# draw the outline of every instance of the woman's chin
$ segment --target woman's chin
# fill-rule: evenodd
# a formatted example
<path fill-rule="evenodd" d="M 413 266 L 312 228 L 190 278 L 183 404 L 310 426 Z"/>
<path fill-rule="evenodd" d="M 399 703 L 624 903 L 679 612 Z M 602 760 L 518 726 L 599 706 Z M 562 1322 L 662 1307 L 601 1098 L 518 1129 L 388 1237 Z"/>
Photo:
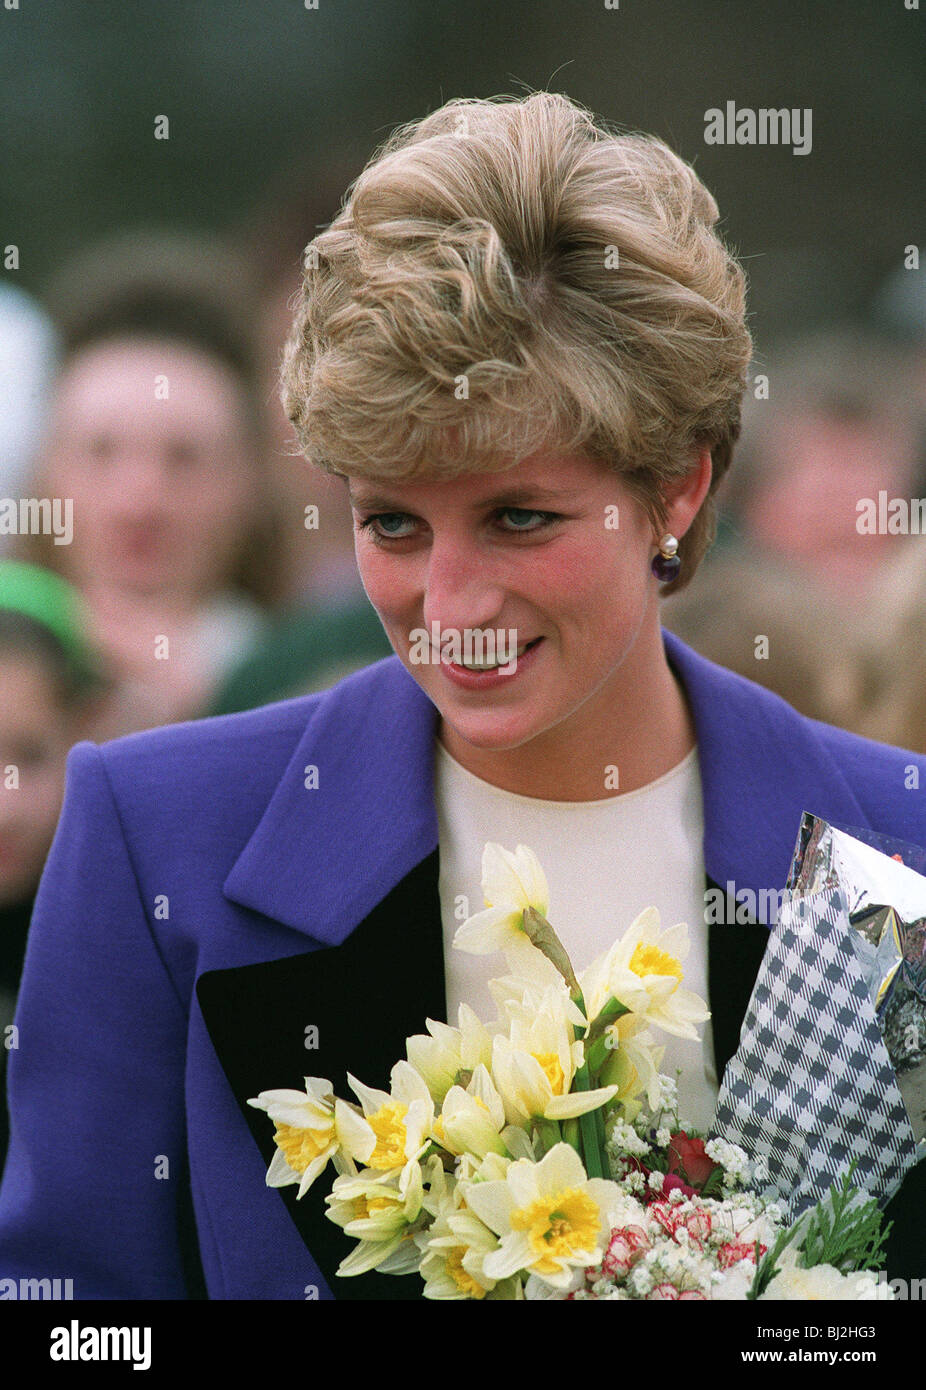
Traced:
<path fill-rule="evenodd" d="M 524 713 L 506 715 L 468 712 L 450 708 L 445 704 L 441 711 L 444 730 L 450 727 L 456 737 L 472 747 L 489 752 L 494 751 L 501 752 L 521 747 L 535 738 L 548 726 L 548 722 L 536 716 L 531 717 Z"/>

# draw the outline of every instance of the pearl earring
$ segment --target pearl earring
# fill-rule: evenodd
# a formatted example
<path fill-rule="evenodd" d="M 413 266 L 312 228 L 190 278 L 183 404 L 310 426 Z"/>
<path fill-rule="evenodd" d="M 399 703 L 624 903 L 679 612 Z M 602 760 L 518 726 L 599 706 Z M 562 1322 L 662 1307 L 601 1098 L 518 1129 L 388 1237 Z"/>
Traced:
<path fill-rule="evenodd" d="M 670 533 L 666 533 L 659 542 L 659 552 L 652 559 L 651 566 L 653 574 L 663 583 L 669 583 L 677 577 L 681 567 L 681 563 L 677 553 L 679 541 Z"/>

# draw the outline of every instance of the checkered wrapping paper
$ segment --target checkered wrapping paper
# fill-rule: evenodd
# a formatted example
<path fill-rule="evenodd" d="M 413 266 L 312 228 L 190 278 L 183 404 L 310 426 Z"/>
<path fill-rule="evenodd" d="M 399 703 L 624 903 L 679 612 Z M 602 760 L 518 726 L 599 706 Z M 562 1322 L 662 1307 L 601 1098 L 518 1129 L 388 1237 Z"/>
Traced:
<path fill-rule="evenodd" d="M 884 1206 L 925 1151 L 916 1142 L 851 942 L 844 900 L 838 889 L 785 902 L 778 914 L 743 1024 L 739 1048 L 726 1069 L 711 1134 L 741 1146 L 758 1167 L 756 1186 L 763 1197 L 778 1202 L 791 1222 L 813 1205 L 843 1176 L 853 1158 L 858 1161 L 852 1180 Z"/>

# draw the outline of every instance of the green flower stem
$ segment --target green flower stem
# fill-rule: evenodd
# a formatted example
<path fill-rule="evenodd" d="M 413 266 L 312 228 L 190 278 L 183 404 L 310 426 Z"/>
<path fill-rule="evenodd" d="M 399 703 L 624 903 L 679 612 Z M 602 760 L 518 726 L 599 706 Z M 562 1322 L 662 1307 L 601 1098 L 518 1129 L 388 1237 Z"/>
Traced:
<path fill-rule="evenodd" d="M 581 1157 L 582 1153 L 581 1142 L 581 1133 L 578 1119 L 574 1118 L 562 1121 L 562 1136 L 564 1141 L 570 1144 Z"/>
<path fill-rule="evenodd" d="M 597 1121 L 594 1112 L 586 1112 L 578 1117 L 582 1140 L 582 1147 L 585 1167 L 588 1178 L 600 1178 L 604 1176 L 602 1165 L 601 1150 L 599 1143 Z M 573 1089 L 577 1092 L 591 1090 L 587 1064 L 576 1070 Z"/>
<path fill-rule="evenodd" d="M 590 1077 L 596 1077 L 612 1053 L 614 1049 L 609 1046 L 607 1038 L 599 1037 L 590 1043 L 586 1038 L 586 1061 L 589 1071 Z"/>
<path fill-rule="evenodd" d="M 600 1038 L 607 1028 L 619 1018 L 631 1011 L 615 998 L 611 996 L 599 1013 L 591 1022 L 588 1031 L 588 1040 Z"/>
<path fill-rule="evenodd" d="M 606 1150 L 606 1129 L 604 1108 L 600 1107 L 593 1113 L 595 1119 L 599 1153 L 601 1157 L 603 1176 L 610 1176 L 610 1165 L 608 1161 Z"/>
<path fill-rule="evenodd" d="M 589 1178 L 600 1178 L 604 1176 L 603 1155 L 603 1137 L 599 1140 L 599 1127 L 595 1112 L 586 1112 L 579 1116 L 577 1121 L 582 1145 L 577 1145 Z M 593 1090 L 587 1056 L 586 1061 L 575 1072 L 572 1088 L 574 1092 Z M 584 997 L 577 983 L 570 991 L 573 1000 L 582 1012 L 586 1013 Z M 574 1033 L 576 1040 L 581 1040 L 587 1031 L 577 1027 Z"/>

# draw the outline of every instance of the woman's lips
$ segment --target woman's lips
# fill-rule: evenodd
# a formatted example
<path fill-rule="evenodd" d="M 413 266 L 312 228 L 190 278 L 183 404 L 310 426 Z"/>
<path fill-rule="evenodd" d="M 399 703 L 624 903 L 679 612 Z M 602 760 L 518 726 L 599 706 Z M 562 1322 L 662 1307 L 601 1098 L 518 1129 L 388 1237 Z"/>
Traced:
<path fill-rule="evenodd" d="M 463 665 L 447 659 L 442 659 L 440 664 L 443 672 L 453 683 L 464 689 L 477 690 L 488 690 L 515 680 L 534 663 L 538 650 L 544 639 L 539 637 L 519 647 L 513 670 L 509 669 L 511 664 L 507 662 L 481 670 Z"/>

